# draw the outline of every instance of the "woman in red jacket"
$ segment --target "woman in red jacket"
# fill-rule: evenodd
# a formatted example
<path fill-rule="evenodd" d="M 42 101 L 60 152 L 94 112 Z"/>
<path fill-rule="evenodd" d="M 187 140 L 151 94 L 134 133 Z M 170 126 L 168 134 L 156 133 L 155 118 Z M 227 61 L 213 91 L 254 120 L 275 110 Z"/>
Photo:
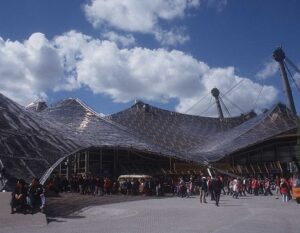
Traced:
<path fill-rule="evenodd" d="M 288 202 L 288 200 L 289 186 L 285 179 L 282 179 L 282 181 L 280 185 L 280 191 L 282 195 L 282 202 Z"/>

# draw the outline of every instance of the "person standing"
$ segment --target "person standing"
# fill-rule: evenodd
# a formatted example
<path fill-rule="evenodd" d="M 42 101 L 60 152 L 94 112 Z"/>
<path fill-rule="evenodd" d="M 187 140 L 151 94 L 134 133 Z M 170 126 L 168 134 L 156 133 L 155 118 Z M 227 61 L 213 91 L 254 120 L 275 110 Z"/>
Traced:
<path fill-rule="evenodd" d="M 227 195 L 226 194 L 224 187 L 226 182 L 226 178 L 225 180 L 222 176 L 220 176 L 220 180 L 222 184 L 222 189 L 223 195 Z"/>
<path fill-rule="evenodd" d="M 207 183 L 208 189 L 208 193 L 210 193 L 211 197 L 211 201 L 215 200 L 214 195 L 214 193 L 212 187 L 212 179 L 214 179 L 210 176 L 209 175 Z"/>
<path fill-rule="evenodd" d="M 265 188 L 265 193 L 264 194 L 265 196 L 270 195 L 272 196 L 273 195 L 271 191 L 271 189 L 270 180 L 267 178 L 265 178 L 265 184 L 264 182 Z"/>
<path fill-rule="evenodd" d="M 192 177 L 191 177 L 188 183 L 187 192 L 187 197 L 188 197 L 192 196 L 193 192 L 193 181 Z"/>
<path fill-rule="evenodd" d="M 288 198 L 289 188 L 288 184 L 285 179 L 282 179 L 282 181 L 280 185 L 280 192 L 282 196 L 282 202 L 288 202 Z"/>
<path fill-rule="evenodd" d="M 238 179 L 234 179 L 233 182 L 233 198 L 234 198 L 238 199 L 239 191 L 238 183 Z"/>
<path fill-rule="evenodd" d="M 186 185 L 183 179 L 184 178 L 180 178 L 179 187 L 180 185 L 180 193 L 182 198 L 186 196 L 187 188 L 186 190 Z"/>
<path fill-rule="evenodd" d="M 280 184 L 281 182 L 279 177 L 277 176 L 276 175 L 275 184 L 275 190 L 276 194 L 279 194 L 280 192 Z"/>
<path fill-rule="evenodd" d="M 217 178 L 213 179 L 212 184 L 212 190 L 214 194 L 214 198 L 216 203 L 216 206 L 219 206 L 219 202 L 222 188 L 222 180 L 221 182 L 220 177 L 215 177 Z"/>
<path fill-rule="evenodd" d="M 207 182 L 206 177 L 202 177 L 201 181 L 198 183 L 200 183 L 202 184 L 199 184 L 200 198 L 200 203 L 207 203 L 206 200 L 207 186 Z"/>

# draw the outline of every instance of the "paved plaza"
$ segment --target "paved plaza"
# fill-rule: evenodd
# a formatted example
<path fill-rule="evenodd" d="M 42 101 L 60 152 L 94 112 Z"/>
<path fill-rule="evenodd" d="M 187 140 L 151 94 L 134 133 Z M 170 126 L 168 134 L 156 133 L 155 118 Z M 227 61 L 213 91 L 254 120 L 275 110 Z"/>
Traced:
<path fill-rule="evenodd" d="M 278 196 L 260 196 L 256 197 L 252 196 L 240 197 L 238 200 L 228 196 L 221 196 L 220 206 L 217 208 L 211 200 L 206 204 L 200 204 L 198 197 L 186 198 L 173 197 L 157 198 L 112 196 L 104 197 L 83 196 L 72 194 L 64 194 L 62 197 L 53 199 L 49 202 L 52 206 L 48 214 L 48 223 L 44 214 L 24 215 L 20 214 L 10 215 L 4 212 L 9 210 L 4 200 L 6 196 L 1 193 L 0 233 L 7 233 L 17 232 L 28 233 L 36 233 L 40 232 L 47 233 L 122 233 L 238 233 L 299 233 L 300 229 L 300 223 L 299 219 L 300 207 L 294 200 L 283 204 Z M 108 202 L 118 202 L 116 203 L 104 204 Z M 78 202 L 79 207 L 75 207 Z"/>

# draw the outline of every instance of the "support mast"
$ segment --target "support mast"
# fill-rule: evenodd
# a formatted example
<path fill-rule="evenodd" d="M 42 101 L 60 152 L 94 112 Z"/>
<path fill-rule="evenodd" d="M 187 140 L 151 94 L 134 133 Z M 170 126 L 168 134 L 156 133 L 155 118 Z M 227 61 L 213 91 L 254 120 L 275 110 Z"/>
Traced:
<path fill-rule="evenodd" d="M 220 94 L 219 90 L 217 88 L 213 88 L 211 91 L 211 93 L 214 97 L 215 98 L 217 107 L 220 120 L 223 120 L 224 118 L 224 117 L 221 106 L 219 98 L 219 94 Z"/>
<path fill-rule="evenodd" d="M 287 106 L 291 111 L 294 115 L 297 115 L 293 97 L 291 89 L 287 75 L 284 64 L 285 54 L 282 48 L 278 48 L 273 52 L 273 56 L 274 60 L 278 62 L 279 64 L 284 90 L 286 96 Z"/>

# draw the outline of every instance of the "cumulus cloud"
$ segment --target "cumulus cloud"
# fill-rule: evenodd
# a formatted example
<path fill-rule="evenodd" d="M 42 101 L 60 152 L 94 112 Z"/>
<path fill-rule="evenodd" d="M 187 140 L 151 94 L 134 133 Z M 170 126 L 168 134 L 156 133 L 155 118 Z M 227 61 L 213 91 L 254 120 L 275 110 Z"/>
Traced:
<path fill-rule="evenodd" d="M 278 64 L 276 61 L 273 60 L 265 63 L 263 68 L 258 72 L 257 71 L 256 77 L 260 79 L 266 79 L 270 77 L 271 77 L 277 73 L 279 69 Z"/>
<path fill-rule="evenodd" d="M 233 67 L 229 67 L 225 68 L 211 68 L 203 75 L 202 80 L 204 87 L 203 93 L 209 93 L 216 86 L 220 91 L 220 96 L 226 106 L 229 110 L 230 115 L 237 115 L 250 110 L 260 110 L 265 107 L 269 107 L 273 103 L 277 96 L 278 92 L 274 87 L 265 85 L 258 84 L 247 78 L 236 75 Z M 212 116 L 216 116 L 217 114 L 215 100 L 211 95 L 209 95 L 197 104 L 197 100 L 201 100 L 201 96 L 194 97 L 193 99 L 189 99 L 183 98 L 177 107 L 176 106 L 177 111 L 184 112 L 188 111 L 191 114 L 198 114 Z M 226 115 L 225 110 L 223 105 L 224 114 Z M 236 89 L 232 89 L 235 85 Z M 195 105 L 192 109 L 189 108 Z"/>
<path fill-rule="evenodd" d="M 56 50 L 45 37 L 42 33 L 35 33 L 22 43 L 16 41 L 4 40 L 0 36 L 0 91 L 7 96 L 12 98 L 21 103 L 27 103 L 31 100 L 40 97 L 45 97 L 46 91 L 54 89 L 57 84 L 64 82 L 65 75 L 61 60 Z"/>
<path fill-rule="evenodd" d="M 0 91 L 23 104 L 27 104 L 29 99 L 41 93 L 60 90 L 74 90 L 82 87 L 90 89 L 92 92 L 106 95 L 110 97 L 116 102 L 126 102 L 138 99 L 166 102 L 174 98 L 179 102 L 175 109 L 183 113 L 200 99 L 203 94 L 209 93 L 213 87 L 218 87 L 223 94 L 235 84 L 243 80 L 239 87 L 226 96 L 233 102 L 241 106 L 246 111 L 252 108 L 262 86 L 246 78 L 237 75 L 233 67 L 215 68 L 183 52 L 177 50 L 155 49 L 149 49 L 140 47 L 126 48 L 121 48 L 113 41 L 96 39 L 78 32 L 71 31 L 48 41 L 43 34 L 35 33 L 27 40 L 22 43 L 1 40 L 0 47 Z M 257 103 L 258 108 L 267 107 L 274 102 L 278 91 L 273 86 L 263 86 L 263 97 Z M 206 108 L 208 103 L 204 101 L 188 112 L 198 114 Z M 205 115 L 216 115 L 216 108 L 211 108 Z M 232 106 L 227 106 L 232 110 L 232 114 L 238 113 Z"/>
<path fill-rule="evenodd" d="M 183 28 L 173 28 L 170 30 L 165 31 L 160 29 L 159 29 L 156 31 L 154 33 L 156 40 L 160 42 L 163 45 L 170 45 L 183 44 L 190 39 L 188 35 L 185 33 Z"/>
<path fill-rule="evenodd" d="M 121 46 L 125 47 L 129 47 L 135 45 L 136 43 L 135 38 L 130 34 L 125 35 L 121 35 L 117 33 L 112 31 L 109 31 L 102 34 L 103 38 L 116 43 Z"/>
<path fill-rule="evenodd" d="M 85 14 L 89 22 L 96 28 L 108 27 L 130 32 L 136 32 L 150 34 L 154 35 L 157 40 L 164 44 L 171 43 L 169 44 L 174 46 L 175 42 L 182 43 L 188 40 L 188 36 L 184 34 L 184 31 L 171 28 L 172 29 L 162 29 L 160 25 L 160 21 L 164 21 L 168 22 L 177 18 L 183 18 L 185 15 L 187 10 L 191 8 L 197 8 L 200 4 L 200 0 L 156 0 L 146 1 L 136 0 L 116 1 L 96 0 L 92 0 L 84 6 Z M 172 36 L 176 37 L 173 39 L 170 37 Z M 174 33 L 176 30 L 176 36 Z"/>

